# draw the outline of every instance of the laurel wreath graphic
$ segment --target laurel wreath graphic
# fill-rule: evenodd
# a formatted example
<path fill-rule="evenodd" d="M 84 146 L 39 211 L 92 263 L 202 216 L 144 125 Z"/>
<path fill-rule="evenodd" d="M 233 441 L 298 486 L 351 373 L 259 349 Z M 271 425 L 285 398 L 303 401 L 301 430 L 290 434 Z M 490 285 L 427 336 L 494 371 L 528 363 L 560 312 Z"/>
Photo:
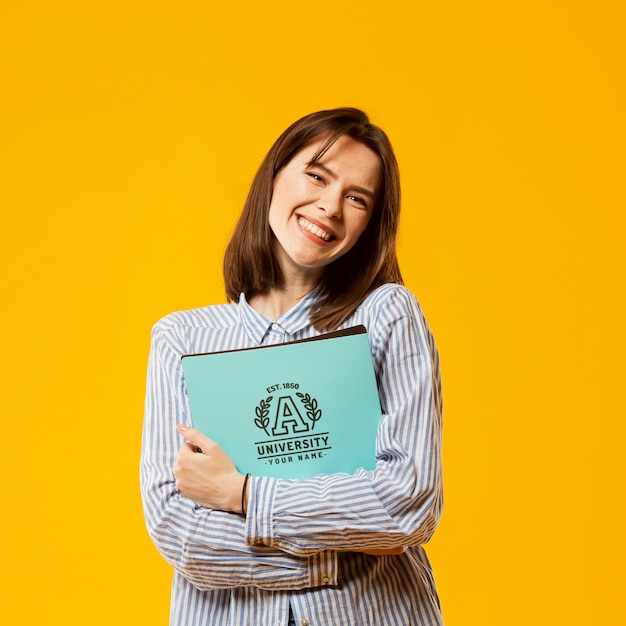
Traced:
<path fill-rule="evenodd" d="M 270 420 L 268 416 L 269 414 L 270 404 L 274 396 L 268 396 L 265 400 L 261 399 L 259 406 L 255 407 L 255 412 L 257 416 L 254 421 L 255 424 L 258 428 L 263 429 L 268 437 L 271 436 L 267 428 L 269 424 Z"/>
<path fill-rule="evenodd" d="M 261 399 L 259 404 L 255 409 L 256 418 L 254 422 L 257 427 L 265 432 L 268 437 L 270 436 L 268 428 L 270 422 L 269 413 L 273 396 L 269 396 L 265 399 Z M 298 392 L 296 394 L 300 399 L 306 410 L 306 416 L 312 423 L 311 430 L 313 430 L 317 421 L 322 417 L 322 410 L 318 408 L 318 403 L 316 399 L 311 397 L 308 393 L 305 394 Z"/>
<path fill-rule="evenodd" d="M 298 392 L 296 394 L 300 399 L 307 411 L 306 414 L 307 416 L 312 422 L 311 430 L 313 430 L 316 422 L 320 419 L 322 415 L 322 411 L 318 408 L 318 404 L 316 399 L 312 398 L 308 393 L 305 394 Z"/>

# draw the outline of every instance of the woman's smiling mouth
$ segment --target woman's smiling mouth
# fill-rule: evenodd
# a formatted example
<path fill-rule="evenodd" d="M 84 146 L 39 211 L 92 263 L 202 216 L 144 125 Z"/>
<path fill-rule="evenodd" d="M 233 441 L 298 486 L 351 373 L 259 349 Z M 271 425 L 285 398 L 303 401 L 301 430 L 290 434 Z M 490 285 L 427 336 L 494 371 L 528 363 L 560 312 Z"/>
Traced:
<path fill-rule="evenodd" d="M 301 216 L 298 216 L 297 220 L 300 227 L 312 234 L 327 242 L 329 242 L 336 238 L 335 236 L 312 223 L 307 220 Z"/>

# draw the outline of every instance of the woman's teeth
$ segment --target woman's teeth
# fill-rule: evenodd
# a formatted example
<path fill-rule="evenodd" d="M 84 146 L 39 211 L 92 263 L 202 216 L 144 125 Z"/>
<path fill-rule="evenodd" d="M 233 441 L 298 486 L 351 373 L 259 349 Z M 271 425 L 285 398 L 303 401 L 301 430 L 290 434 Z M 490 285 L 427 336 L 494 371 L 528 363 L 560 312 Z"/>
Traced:
<path fill-rule="evenodd" d="M 333 237 L 333 236 L 305 219 L 299 216 L 298 221 L 299 225 L 304 229 L 322 239 L 325 241 L 330 241 Z"/>

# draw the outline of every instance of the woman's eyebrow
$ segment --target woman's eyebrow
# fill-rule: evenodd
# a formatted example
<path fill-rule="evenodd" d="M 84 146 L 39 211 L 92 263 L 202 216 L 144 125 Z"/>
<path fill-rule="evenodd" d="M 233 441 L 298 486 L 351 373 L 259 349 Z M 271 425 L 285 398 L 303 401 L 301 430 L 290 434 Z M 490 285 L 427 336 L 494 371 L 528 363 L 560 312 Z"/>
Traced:
<path fill-rule="evenodd" d="M 331 178 L 336 180 L 337 175 L 329 168 L 319 161 L 312 161 L 307 165 L 316 167 L 321 170 Z M 368 196 L 372 199 L 376 198 L 375 197 L 375 193 L 371 190 L 367 188 L 357 185 L 350 185 L 350 189 L 358 192 Z"/>

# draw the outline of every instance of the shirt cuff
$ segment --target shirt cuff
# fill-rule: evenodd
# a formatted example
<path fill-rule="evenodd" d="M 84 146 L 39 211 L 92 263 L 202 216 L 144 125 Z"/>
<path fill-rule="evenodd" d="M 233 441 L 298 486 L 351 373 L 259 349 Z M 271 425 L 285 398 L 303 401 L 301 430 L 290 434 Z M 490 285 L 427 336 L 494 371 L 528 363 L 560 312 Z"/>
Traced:
<path fill-rule="evenodd" d="M 289 547 L 289 541 L 275 534 L 273 517 L 274 499 L 278 489 L 279 479 L 266 477 L 250 476 L 248 486 L 249 497 L 247 510 L 245 534 L 245 542 L 249 545 L 264 545 L 293 554 Z M 322 550 L 307 555 L 309 562 L 309 586 L 313 587 L 337 585 L 338 569 L 338 552 L 333 550 Z"/>

